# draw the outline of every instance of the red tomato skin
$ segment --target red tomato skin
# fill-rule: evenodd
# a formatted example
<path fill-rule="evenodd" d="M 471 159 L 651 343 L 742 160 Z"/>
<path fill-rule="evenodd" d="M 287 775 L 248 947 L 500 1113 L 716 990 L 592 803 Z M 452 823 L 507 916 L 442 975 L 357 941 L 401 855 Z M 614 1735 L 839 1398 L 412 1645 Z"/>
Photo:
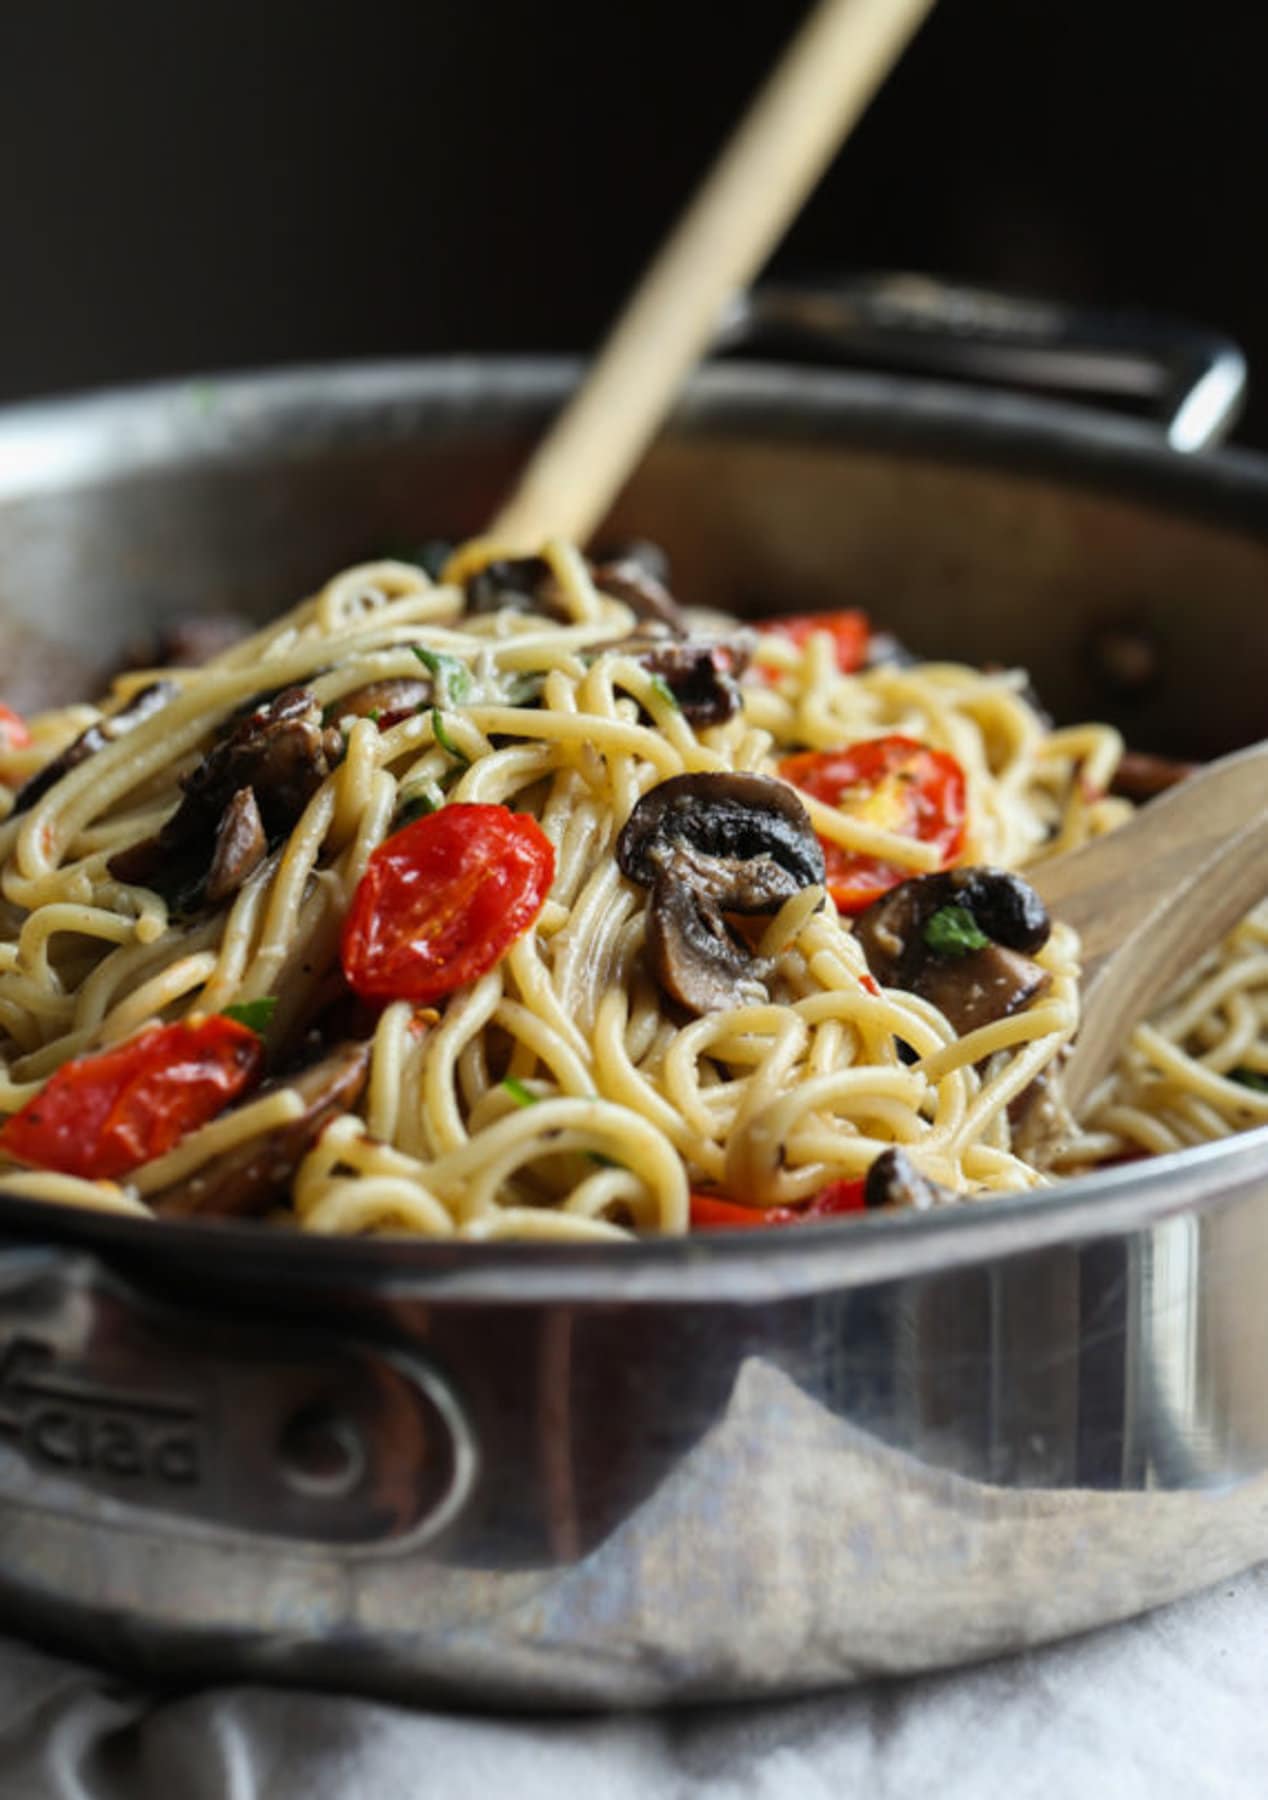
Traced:
<path fill-rule="evenodd" d="M 33 741 L 31 733 L 24 719 L 13 709 L 0 702 L 0 754 L 29 747 Z"/>
<path fill-rule="evenodd" d="M 865 1177 L 839 1179 L 829 1184 L 817 1194 L 803 1210 L 801 1216 L 805 1218 L 821 1218 L 864 1210 Z"/>
<path fill-rule="evenodd" d="M 950 867 L 963 846 L 966 821 L 966 783 L 962 768 L 952 755 L 896 733 L 862 741 L 835 751 L 807 751 L 785 758 L 778 766 L 779 776 L 829 805 L 840 805 L 843 792 L 851 788 L 874 790 L 903 771 L 911 778 L 901 797 L 907 816 L 891 829 L 936 847 L 940 854 L 940 868 Z M 910 871 L 869 856 L 852 853 L 822 838 L 827 875 L 827 887 L 840 913 L 855 914 L 910 876 Z"/>
<path fill-rule="evenodd" d="M 846 674 L 853 673 L 865 665 L 870 638 L 870 622 L 867 614 L 858 608 L 838 611 L 774 617 L 756 622 L 759 632 L 786 637 L 796 648 L 803 648 L 815 632 L 827 632 L 833 639 L 838 670 Z M 761 667 L 759 655 L 758 670 L 767 681 L 777 679 L 776 670 Z"/>
<path fill-rule="evenodd" d="M 501 806 L 454 802 L 394 833 L 373 852 L 355 892 L 342 933 L 341 958 L 345 977 L 355 993 L 369 1000 L 431 1002 L 480 977 L 494 966 L 537 917 L 554 881 L 554 848 L 534 819 Z"/>
<path fill-rule="evenodd" d="M 263 1060 L 263 1043 L 257 1034 L 235 1020 L 215 1015 L 203 1019 L 153 1027 L 104 1052 L 67 1062 L 50 1077 L 42 1089 L 0 1127 L 0 1150 L 26 1164 L 88 1179 L 118 1179 L 173 1148 L 186 1134 L 211 1120 L 255 1079 Z"/>
<path fill-rule="evenodd" d="M 761 1229 L 794 1225 L 807 1221 L 863 1210 L 865 1181 L 862 1177 L 843 1179 L 830 1183 L 807 1203 L 760 1208 L 743 1205 L 720 1196 L 691 1193 L 690 1198 L 690 1223 L 692 1230 L 729 1229 Z"/>

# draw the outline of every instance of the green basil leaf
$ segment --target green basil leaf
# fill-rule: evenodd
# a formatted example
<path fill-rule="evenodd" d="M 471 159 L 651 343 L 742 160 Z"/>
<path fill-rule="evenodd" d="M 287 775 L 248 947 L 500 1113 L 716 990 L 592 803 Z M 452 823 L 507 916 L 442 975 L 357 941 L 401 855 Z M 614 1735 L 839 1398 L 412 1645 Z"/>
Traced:
<path fill-rule="evenodd" d="M 416 658 L 431 674 L 434 680 L 437 700 L 443 704 L 460 705 L 470 694 L 472 683 L 470 671 L 462 660 L 446 653 L 432 651 L 416 644 L 412 649 Z"/>
<path fill-rule="evenodd" d="M 1261 1072 L 1243 1067 L 1238 1067 L 1230 1072 L 1230 1079 L 1252 1091 L 1260 1093 L 1268 1093 L 1268 1076 Z"/>
<path fill-rule="evenodd" d="M 223 1009 L 223 1015 L 245 1026 L 260 1036 L 264 1035 L 270 1023 L 278 1003 L 275 996 L 263 996 L 253 1000 L 229 1005 Z"/>
<path fill-rule="evenodd" d="M 423 817 L 428 816 L 439 810 L 439 805 L 427 791 L 420 790 L 402 797 L 392 821 L 391 832 L 393 833 Z"/>
<path fill-rule="evenodd" d="M 982 932 L 972 914 L 966 907 L 950 905 L 936 911 L 926 923 L 922 934 L 925 944 L 936 954 L 948 957 L 958 957 L 987 947 L 992 940 Z"/>
<path fill-rule="evenodd" d="M 454 741 L 450 735 L 442 714 L 438 708 L 432 708 L 432 727 L 435 740 L 445 752 L 464 767 L 469 766 L 471 760 Z"/>

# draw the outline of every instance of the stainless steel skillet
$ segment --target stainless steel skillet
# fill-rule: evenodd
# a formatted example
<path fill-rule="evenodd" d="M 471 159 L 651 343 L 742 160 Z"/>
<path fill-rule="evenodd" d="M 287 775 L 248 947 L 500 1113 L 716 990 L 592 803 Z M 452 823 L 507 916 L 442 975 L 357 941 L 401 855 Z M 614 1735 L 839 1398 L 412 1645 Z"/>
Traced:
<path fill-rule="evenodd" d="M 608 1705 L 788 1691 L 1003 1652 L 1138 1611 L 1268 1555 L 1268 1134 L 1262 1132 L 1023 1200 L 783 1234 L 759 1245 L 722 1239 L 605 1251 L 298 1240 L 257 1230 L 154 1226 L 0 1200 L 0 1616 L 6 1624 L 174 1681 L 232 1673 L 499 1704 Z M 1268 668 L 1268 462 L 1224 453 L 1185 458 L 1144 425 L 942 382 L 727 364 L 703 374 L 613 522 L 665 541 L 690 598 L 754 611 L 859 601 L 927 653 L 1028 663 L 1053 709 L 1115 717 L 1142 746 L 1203 753 L 1261 733 Z M 553 362 L 459 361 L 241 376 L 11 410 L 0 422 L 0 615 L 7 623 L 4 693 L 16 701 L 39 669 L 73 690 L 143 624 L 218 602 L 266 613 L 346 560 L 475 523 L 574 371 Z"/>

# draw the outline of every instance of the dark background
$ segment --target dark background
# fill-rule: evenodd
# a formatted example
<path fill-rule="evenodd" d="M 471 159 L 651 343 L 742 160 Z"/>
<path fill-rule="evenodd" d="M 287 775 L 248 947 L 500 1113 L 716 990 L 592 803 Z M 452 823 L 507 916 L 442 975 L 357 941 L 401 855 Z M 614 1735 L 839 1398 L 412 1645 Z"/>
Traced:
<path fill-rule="evenodd" d="M 389 353 L 589 346 L 803 9 L 795 0 L 498 1 L 406 0 L 10 0 L 0 21 L 0 398 L 191 370 Z M 1109 304 L 1142 303 L 1225 329 L 1243 342 L 1254 370 L 1268 370 L 1268 271 L 1261 192 L 1265 161 L 1265 8 L 1228 0 L 1180 10 L 1133 0 L 945 0 L 777 256 L 780 272 L 900 267 L 934 270 Z M 1268 375 L 1239 435 L 1268 446 Z"/>

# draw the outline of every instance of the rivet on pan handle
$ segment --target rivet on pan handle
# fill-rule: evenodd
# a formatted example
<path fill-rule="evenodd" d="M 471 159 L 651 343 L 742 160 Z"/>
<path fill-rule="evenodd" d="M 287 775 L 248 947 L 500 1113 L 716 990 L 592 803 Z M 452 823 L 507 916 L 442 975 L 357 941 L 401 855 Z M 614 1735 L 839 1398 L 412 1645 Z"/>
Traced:
<path fill-rule="evenodd" d="M 766 283 L 737 298 L 717 340 L 717 348 L 751 347 L 785 355 L 790 352 L 1014 388 L 1052 392 L 1067 398 L 1135 402 L 1152 408 L 1172 449 L 1189 453 L 1213 447 L 1225 438 L 1240 414 L 1248 378 L 1244 353 L 1229 339 L 1185 322 L 1144 313 L 1103 311 L 909 274 L 886 274 L 790 284 Z"/>
<path fill-rule="evenodd" d="M 416 1355 L 337 1334 L 164 1306 L 147 1301 L 87 1257 L 19 1247 L 0 1253 L 0 1507 L 15 1504 L 82 1518 L 120 1522 L 130 1515 L 176 1535 L 209 1531 L 359 1553 L 403 1549 L 441 1531 L 460 1511 L 475 1481 L 475 1443 L 449 1382 Z"/>

